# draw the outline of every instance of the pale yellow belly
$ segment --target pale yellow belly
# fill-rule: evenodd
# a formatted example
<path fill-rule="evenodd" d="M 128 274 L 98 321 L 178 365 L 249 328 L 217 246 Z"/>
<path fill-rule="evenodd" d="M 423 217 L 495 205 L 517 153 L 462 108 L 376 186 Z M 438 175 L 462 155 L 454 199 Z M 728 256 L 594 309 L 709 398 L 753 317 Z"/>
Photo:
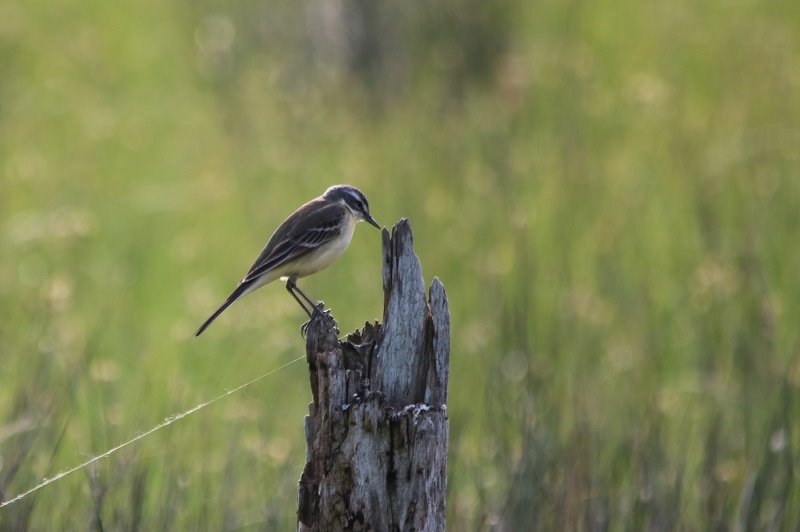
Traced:
<path fill-rule="evenodd" d="M 353 217 L 349 215 L 346 218 L 346 225 L 342 229 L 341 234 L 334 240 L 326 244 L 320 249 L 312 252 L 299 259 L 289 266 L 279 277 L 285 277 L 296 275 L 298 278 L 307 276 L 317 272 L 327 267 L 344 253 L 351 241 L 356 223 Z"/>

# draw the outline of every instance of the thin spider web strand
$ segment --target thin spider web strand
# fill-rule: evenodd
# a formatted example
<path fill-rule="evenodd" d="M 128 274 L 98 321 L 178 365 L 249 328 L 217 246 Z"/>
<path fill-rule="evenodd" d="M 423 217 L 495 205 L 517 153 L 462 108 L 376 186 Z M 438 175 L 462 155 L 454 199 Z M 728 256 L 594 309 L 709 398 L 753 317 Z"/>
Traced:
<path fill-rule="evenodd" d="M 194 413 L 267 377 L 305 358 L 304 355 L 247 382 L 237 387 L 227 391 L 208 401 L 199 404 L 183 412 L 169 416 L 156 426 L 143 433 L 139 434 L 133 438 L 106 451 L 72 468 L 58 473 L 51 477 L 43 479 L 41 483 L 14 497 L 0 503 L 0 509 L 19 501 L 44 487 L 107 457 L 128 446 Z"/>

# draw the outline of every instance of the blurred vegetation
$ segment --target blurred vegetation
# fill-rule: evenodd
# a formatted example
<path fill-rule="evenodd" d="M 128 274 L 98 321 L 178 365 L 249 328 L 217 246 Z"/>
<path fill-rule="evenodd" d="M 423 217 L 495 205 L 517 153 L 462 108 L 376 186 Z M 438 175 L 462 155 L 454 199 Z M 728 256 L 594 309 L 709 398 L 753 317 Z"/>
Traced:
<path fill-rule="evenodd" d="M 298 327 L 304 316 L 280 286 L 270 286 L 236 304 L 198 341 L 190 335 L 240 278 L 274 228 L 295 206 L 340 181 L 361 187 L 382 225 L 410 217 L 425 275 L 441 277 L 448 291 L 453 321 L 448 525 L 451 530 L 726 530 L 795 530 L 800 528 L 800 333 L 800 129 L 800 7 L 790 2 L 594 2 L 448 0 L 441 2 L 174 2 L 26 1 L 0 0 L 0 499 L 13 495 L 182 411 L 303 354 Z M 305 370 L 301 362 L 1 511 L 0 529 L 293 529 L 297 480 L 305 457 L 302 420 L 310 398 Z M 339 263 L 301 285 L 333 308 L 343 332 L 381 315 L 379 235 L 364 224 Z"/>

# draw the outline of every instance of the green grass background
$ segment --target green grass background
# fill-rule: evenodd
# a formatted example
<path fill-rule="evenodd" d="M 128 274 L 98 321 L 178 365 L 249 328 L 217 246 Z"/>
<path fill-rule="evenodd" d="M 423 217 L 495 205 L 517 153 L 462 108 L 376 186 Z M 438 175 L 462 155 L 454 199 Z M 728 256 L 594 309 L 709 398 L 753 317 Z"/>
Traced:
<path fill-rule="evenodd" d="M 388 227 L 403 216 L 411 219 L 425 277 L 439 276 L 447 288 L 454 327 L 450 390 L 449 530 L 797 530 L 800 526 L 800 334 L 800 9 L 791 2 L 668 2 L 450 1 L 352 3 L 378 20 L 358 61 L 343 65 L 313 43 L 320 32 L 309 20 L 320 2 L 140 2 L 124 4 L 94 0 L 0 0 L 0 491 L 4 500 L 151 427 L 168 415 L 181 411 L 302 355 L 300 310 L 277 283 L 237 303 L 198 341 L 190 335 L 239 280 L 275 226 L 297 205 L 335 183 L 352 183 L 365 191 L 377 220 Z M 296 487 L 305 455 L 302 422 L 310 397 L 306 370 L 301 362 L 1 511 L 0 529 L 294 529 Z M 301 286 L 332 307 L 343 332 L 382 314 L 379 232 L 362 223 L 343 259 Z"/>

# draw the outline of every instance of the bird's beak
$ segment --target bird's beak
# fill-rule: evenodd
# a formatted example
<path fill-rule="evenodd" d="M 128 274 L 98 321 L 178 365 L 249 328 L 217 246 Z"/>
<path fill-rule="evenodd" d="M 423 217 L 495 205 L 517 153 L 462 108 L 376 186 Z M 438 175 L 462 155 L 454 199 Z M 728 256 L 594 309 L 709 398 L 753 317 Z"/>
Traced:
<path fill-rule="evenodd" d="M 366 221 L 373 226 L 379 229 L 380 231 L 380 226 L 369 213 L 364 213 L 364 220 Z"/>

